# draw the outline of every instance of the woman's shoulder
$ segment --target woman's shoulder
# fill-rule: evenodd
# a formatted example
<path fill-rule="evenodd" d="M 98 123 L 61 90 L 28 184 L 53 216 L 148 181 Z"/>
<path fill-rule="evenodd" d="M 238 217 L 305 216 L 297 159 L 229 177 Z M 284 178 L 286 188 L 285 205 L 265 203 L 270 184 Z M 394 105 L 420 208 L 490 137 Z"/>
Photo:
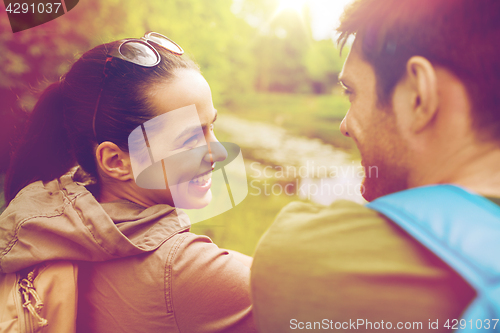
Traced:
<path fill-rule="evenodd" d="M 147 267 L 151 268 L 150 276 L 164 276 L 165 284 L 173 288 L 182 288 L 186 285 L 196 284 L 202 286 L 209 282 L 214 288 L 217 282 L 224 284 L 234 280 L 240 283 L 242 279 L 247 284 L 250 272 L 249 267 L 243 263 L 240 258 L 236 258 L 234 252 L 223 249 L 214 244 L 209 237 L 193 233 L 188 230 L 181 230 L 164 241 L 155 251 L 110 262 L 104 262 L 99 265 L 105 266 L 120 262 L 129 270 L 137 270 L 144 271 Z"/>
<path fill-rule="evenodd" d="M 210 326 L 220 328 L 216 331 L 254 332 L 249 282 L 250 274 L 250 268 L 237 258 L 232 252 L 218 247 L 207 237 L 187 232 L 178 235 L 172 240 L 174 244 L 169 250 L 165 274 L 167 295 L 172 303 L 172 308 L 176 313 L 176 318 L 180 327 L 188 328 L 189 331 L 203 332 L 208 328 L 206 319 L 210 318 Z"/>
<path fill-rule="evenodd" d="M 174 314 L 176 325 L 181 331 L 202 332 L 214 331 L 243 332 L 254 332 L 249 282 L 250 270 L 229 251 L 220 248 L 211 241 L 209 237 L 185 231 L 176 234 L 167 240 L 155 251 L 151 253 L 130 258 L 126 262 L 102 264 L 104 270 L 116 276 L 118 280 L 126 280 L 123 285 L 124 289 L 128 295 L 120 295 L 120 299 L 127 299 L 131 302 L 142 295 L 150 294 L 156 290 L 155 296 L 149 299 L 154 303 L 161 303 L 164 315 Z M 135 282 L 133 287 L 130 283 L 131 277 Z M 114 283 L 117 289 L 116 279 L 110 278 Z M 116 269 L 123 270 L 119 275 Z"/>
<path fill-rule="evenodd" d="M 223 279 L 231 279 L 238 278 L 249 275 L 249 267 L 236 258 L 233 252 L 219 247 L 211 241 L 209 237 L 203 235 L 199 235 L 188 231 L 184 231 L 177 234 L 166 241 L 157 251 L 155 255 L 165 261 L 166 268 L 173 278 L 176 278 L 176 284 L 184 284 L 183 277 L 188 278 L 190 284 L 193 279 L 192 275 L 199 271 L 203 272 L 202 276 L 219 275 L 223 272 Z M 201 284 L 201 275 L 194 277 Z"/>

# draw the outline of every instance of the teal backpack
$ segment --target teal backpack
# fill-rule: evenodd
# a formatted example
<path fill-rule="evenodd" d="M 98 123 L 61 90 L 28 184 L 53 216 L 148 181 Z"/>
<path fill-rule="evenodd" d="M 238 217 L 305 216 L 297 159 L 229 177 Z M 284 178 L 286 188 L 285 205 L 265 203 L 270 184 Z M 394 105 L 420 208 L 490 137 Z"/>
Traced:
<path fill-rule="evenodd" d="M 419 242 L 435 254 L 465 279 L 476 290 L 476 297 L 466 309 L 462 316 L 462 321 L 450 321 L 447 327 L 459 329 L 463 332 L 473 332 L 477 331 L 500 332 L 500 207 L 486 198 L 470 192 L 460 187 L 452 185 L 436 185 L 410 189 L 381 197 L 368 204 L 366 206 L 381 213 L 398 225 Z"/>

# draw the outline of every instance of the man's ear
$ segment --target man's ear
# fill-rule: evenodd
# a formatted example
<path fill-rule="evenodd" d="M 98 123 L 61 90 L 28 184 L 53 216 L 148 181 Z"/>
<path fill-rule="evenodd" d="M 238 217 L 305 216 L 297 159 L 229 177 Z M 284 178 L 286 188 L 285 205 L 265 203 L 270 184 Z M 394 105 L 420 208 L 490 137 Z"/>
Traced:
<path fill-rule="evenodd" d="M 103 172 L 110 177 L 122 181 L 126 181 L 134 178 L 132 172 L 130 158 L 128 153 L 124 152 L 115 144 L 108 141 L 100 143 L 96 150 L 96 158 L 98 166 L 101 170 Z"/>
<path fill-rule="evenodd" d="M 436 116 L 439 106 L 437 75 L 435 68 L 426 58 L 419 56 L 413 56 L 408 60 L 406 68 L 407 83 L 412 91 L 411 98 L 412 116 L 411 127 L 414 132 L 419 132 L 425 128 L 433 119 Z"/>

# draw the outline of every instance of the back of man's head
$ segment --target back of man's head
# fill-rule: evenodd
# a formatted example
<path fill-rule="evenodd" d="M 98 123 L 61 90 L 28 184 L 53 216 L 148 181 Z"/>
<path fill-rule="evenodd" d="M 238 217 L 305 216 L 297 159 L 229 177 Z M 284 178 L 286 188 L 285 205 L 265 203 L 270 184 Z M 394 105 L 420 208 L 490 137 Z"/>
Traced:
<path fill-rule="evenodd" d="M 395 86 L 404 75 L 408 59 L 415 55 L 423 56 L 436 65 L 446 68 L 458 77 L 466 87 L 472 106 L 473 127 L 482 138 L 500 141 L 500 0 L 358 0 L 345 11 L 338 30 L 341 34 L 337 42 L 344 44 L 349 35 L 354 34 L 362 40 L 362 54 L 365 60 L 372 65 L 376 74 L 378 102 L 382 105 L 390 104 L 392 94 Z"/>

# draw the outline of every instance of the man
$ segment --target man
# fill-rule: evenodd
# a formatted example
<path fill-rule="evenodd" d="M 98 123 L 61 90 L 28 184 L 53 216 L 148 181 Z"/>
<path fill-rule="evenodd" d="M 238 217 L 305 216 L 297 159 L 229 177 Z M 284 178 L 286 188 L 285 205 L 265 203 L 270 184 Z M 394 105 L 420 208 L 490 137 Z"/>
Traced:
<path fill-rule="evenodd" d="M 351 34 L 356 37 L 339 78 L 350 100 L 351 106 L 340 127 L 343 134 L 353 139 L 360 151 L 365 169 L 376 167 L 379 173 L 365 176 L 363 197 L 369 202 L 395 192 L 435 184 L 454 184 L 478 194 L 495 209 L 500 208 L 500 36 L 500 2 L 495 0 L 360 0 L 346 9 L 339 30 L 342 45 Z M 285 332 L 302 329 L 373 330 L 399 329 L 436 332 L 460 327 L 460 319 L 476 294 L 474 288 L 439 256 L 393 221 L 368 207 L 347 201 L 338 201 L 327 207 L 304 203 L 294 203 L 284 208 L 257 247 L 252 268 L 252 289 L 256 321 L 261 332 Z M 443 233 L 453 233 L 453 227 Z"/>

